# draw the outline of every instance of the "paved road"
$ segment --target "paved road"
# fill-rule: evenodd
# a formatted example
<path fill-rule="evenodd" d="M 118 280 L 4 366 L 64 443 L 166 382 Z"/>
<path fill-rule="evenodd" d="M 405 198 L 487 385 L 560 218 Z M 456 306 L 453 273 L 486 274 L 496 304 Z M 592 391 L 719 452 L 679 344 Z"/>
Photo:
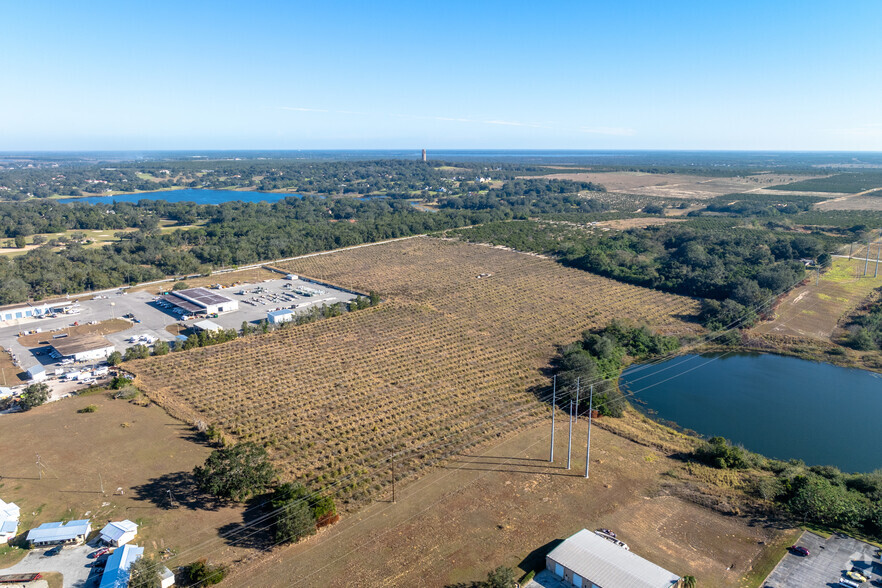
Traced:
<path fill-rule="evenodd" d="M 101 575 L 100 570 L 92 567 L 95 561 L 86 556 L 98 547 L 86 545 L 66 547 L 59 554 L 52 556 L 43 555 L 50 550 L 42 548 L 31 551 L 22 561 L 11 567 L 2 569 L 0 573 L 8 574 L 19 573 L 59 572 L 63 575 L 63 588 L 88 588 L 97 586 Z"/>
<path fill-rule="evenodd" d="M 767 588 L 803 588 L 811 586 L 838 586 L 839 578 L 853 567 L 861 568 L 871 580 L 878 580 L 882 571 L 879 558 L 874 556 L 878 551 L 876 547 L 849 537 L 834 535 L 827 539 L 806 531 L 796 543 L 810 550 L 809 557 L 802 557 L 792 553 L 786 555 L 767 578 L 763 586 Z"/>

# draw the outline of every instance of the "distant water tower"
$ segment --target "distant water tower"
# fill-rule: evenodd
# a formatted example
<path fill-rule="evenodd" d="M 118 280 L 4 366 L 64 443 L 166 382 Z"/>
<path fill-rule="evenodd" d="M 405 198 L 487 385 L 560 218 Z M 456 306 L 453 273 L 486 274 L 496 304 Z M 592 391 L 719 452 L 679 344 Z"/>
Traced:
<path fill-rule="evenodd" d="M 427 161 L 427 154 L 426 149 L 422 149 L 422 161 L 425 162 Z"/>

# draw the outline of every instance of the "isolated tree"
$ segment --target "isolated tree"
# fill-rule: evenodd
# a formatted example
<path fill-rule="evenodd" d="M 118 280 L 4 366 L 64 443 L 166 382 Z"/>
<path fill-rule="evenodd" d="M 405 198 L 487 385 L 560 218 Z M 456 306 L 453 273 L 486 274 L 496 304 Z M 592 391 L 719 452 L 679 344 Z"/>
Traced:
<path fill-rule="evenodd" d="M 817 261 L 820 266 L 824 268 L 828 268 L 832 266 L 833 257 L 830 253 L 825 252 L 818 256 Z"/>
<path fill-rule="evenodd" d="M 488 573 L 487 580 L 484 585 L 488 588 L 514 588 L 516 585 L 516 579 L 514 569 L 504 566 L 500 566 Z"/>
<path fill-rule="evenodd" d="M 161 578 L 160 574 L 162 565 L 152 557 L 142 556 L 132 563 L 129 569 L 129 577 L 128 588 L 161 588 Z"/>
<path fill-rule="evenodd" d="M 122 363 L 123 359 L 123 355 L 118 351 L 114 351 L 109 354 L 106 360 L 109 366 L 117 366 Z"/>
<path fill-rule="evenodd" d="M 14 240 L 16 249 L 17 248 L 24 248 L 26 245 L 26 240 L 24 236 L 20 235 L 16 236 Z"/>
<path fill-rule="evenodd" d="M 19 405 L 24 412 L 34 407 L 44 404 L 49 399 L 49 388 L 47 384 L 43 383 L 36 383 L 28 386 L 19 399 Z"/>
<path fill-rule="evenodd" d="M 146 359 L 149 355 L 149 348 L 143 344 L 139 344 L 133 346 L 126 349 L 124 357 L 124 361 L 129 361 L 137 359 Z"/>
<path fill-rule="evenodd" d="M 168 342 L 164 341 L 157 341 L 153 347 L 153 355 L 161 356 L 169 353 L 170 348 Z"/>
<path fill-rule="evenodd" d="M 226 569 L 221 566 L 214 566 L 210 564 L 203 558 L 184 567 L 184 573 L 187 585 L 193 588 L 201 588 L 220 583 L 224 578 L 226 574 Z"/>
<path fill-rule="evenodd" d="M 272 505 L 274 509 L 280 509 L 273 525 L 274 539 L 278 542 L 297 542 L 302 538 L 316 533 L 316 522 L 311 509 L 305 499 L 295 499 L 287 502 L 281 502 L 273 500 Z"/>
<path fill-rule="evenodd" d="M 694 576 L 688 575 L 682 577 L 680 583 L 680 588 L 696 588 L 697 582 Z"/>
<path fill-rule="evenodd" d="M 187 283 L 182 281 L 179 281 L 174 283 L 172 290 L 176 291 L 181 290 L 188 289 L 189 287 Z"/>
<path fill-rule="evenodd" d="M 275 470 L 268 460 L 266 449 L 252 442 L 244 442 L 233 446 L 216 450 L 207 458 L 203 466 L 194 467 L 194 476 L 200 489 L 218 497 L 241 501 L 266 489 L 276 476 Z"/>

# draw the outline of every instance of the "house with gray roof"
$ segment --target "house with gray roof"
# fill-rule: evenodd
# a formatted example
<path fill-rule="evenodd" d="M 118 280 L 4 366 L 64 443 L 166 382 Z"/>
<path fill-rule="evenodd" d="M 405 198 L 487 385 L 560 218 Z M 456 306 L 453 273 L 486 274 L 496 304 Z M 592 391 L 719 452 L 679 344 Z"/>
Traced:
<path fill-rule="evenodd" d="M 672 588 L 678 586 L 680 579 L 677 575 L 588 530 L 583 529 L 565 540 L 546 556 L 546 570 L 552 574 L 565 586 L 575 586 L 579 588 Z"/>
<path fill-rule="evenodd" d="M 14 503 L 7 503 L 0 499 L 0 545 L 5 544 L 17 534 L 20 514 L 20 508 Z"/>

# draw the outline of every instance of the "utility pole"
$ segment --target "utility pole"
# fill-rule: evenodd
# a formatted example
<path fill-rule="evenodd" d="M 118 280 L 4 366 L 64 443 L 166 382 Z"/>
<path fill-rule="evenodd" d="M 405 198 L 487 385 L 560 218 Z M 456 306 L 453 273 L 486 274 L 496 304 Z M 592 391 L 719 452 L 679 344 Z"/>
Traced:
<path fill-rule="evenodd" d="M 37 452 L 36 457 L 36 463 L 38 467 L 39 477 L 40 480 L 42 480 L 42 465 L 40 460 L 40 456 Z"/>
<path fill-rule="evenodd" d="M 866 276 L 867 275 L 869 259 L 870 249 L 870 242 L 868 239 L 867 244 L 867 250 L 866 254 L 865 263 L 864 276 Z"/>
<path fill-rule="evenodd" d="M 103 480 L 101 475 L 100 472 L 98 474 L 100 486 L 100 489 L 103 496 L 105 493 L 103 484 Z"/>
<path fill-rule="evenodd" d="M 577 386 L 575 403 L 574 420 L 576 424 L 578 420 L 579 401 L 580 391 L 580 378 L 577 378 Z"/>
<path fill-rule="evenodd" d="M 572 441 L 573 419 L 573 402 L 571 398 L 569 408 L 570 408 L 569 419 L 569 430 L 568 447 L 567 466 L 567 470 L 571 470 L 571 451 Z"/>
<path fill-rule="evenodd" d="M 853 248 L 853 243 L 850 243 L 849 256 L 848 256 L 850 260 L 852 258 Z"/>
<path fill-rule="evenodd" d="M 553 463 L 554 459 L 554 451 L 555 429 L 555 422 L 556 400 L 556 375 L 554 375 L 553 380 L 553 397 L 551 411 L 552 409 L 551 422 L 551 430 L 550 453 L 550 457 L 549 461 Z"/>
<path fill-rule="evenodd" d="M 392 457 L 392 502 L 394 503 L 396 502 L 395 483 L 395 456 L 393 452 Z"/>
<path fill-rule="evenodd" d="M 588 428 L 586 458 L 586 466 L 585 479 L 589 477 L 590 456 L 591 436 L 591 431 L 593 415 L 593 383 L 590 388 L 589 399 Z"/>
<path fill-rule="evenodd" d="M 874 277 L 875 279 L 878 275 L 878 270 L 880 255 L 880 249 L 877 245 L 877 250 L 876 263 L 874 271 Z"/>

